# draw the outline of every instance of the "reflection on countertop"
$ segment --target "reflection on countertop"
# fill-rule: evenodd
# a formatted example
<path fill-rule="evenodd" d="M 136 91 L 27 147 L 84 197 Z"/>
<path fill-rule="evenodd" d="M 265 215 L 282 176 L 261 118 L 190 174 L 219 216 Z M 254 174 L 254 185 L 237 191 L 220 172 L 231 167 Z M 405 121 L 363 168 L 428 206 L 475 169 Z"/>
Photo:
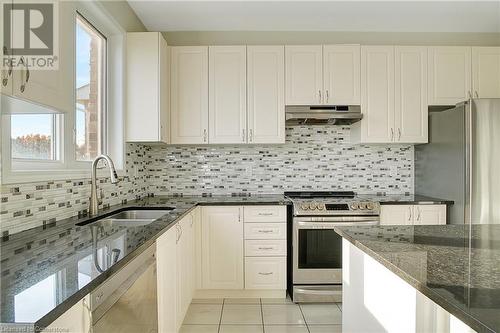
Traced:
<path fill-rule="evenodd" d="M 356 246 L 374 258 L 436 303 L 479 332 L 500 332 L 500 225 L 443 225 L 348 227 L 335 228 L 337 232 Z"/>
<path fill-rule="evenodd" d="M 151 246 L 159 236 L 198 205 L 264 205 L 268 204 L 281 205 L 290 203 L 283 195 L 257 195 L 259 196 L 165 197 L 150 197 L 115 206 L 100 211 L 97 217 L 74 217 L 4 237 L 0 242 L 1 284 L 1 297 L 0 328 L 13 324 L 25 324 L 28 328 L 34 326 L 45 327 L 99 285 L 136 255 Z M 148 207 L 175 207 L 162 217 L 146 225 L 134 225 L 106 223 L 91 224 L 97 218 L 109 216 L 118 210 L 131 207 L 143 208 Z"/>

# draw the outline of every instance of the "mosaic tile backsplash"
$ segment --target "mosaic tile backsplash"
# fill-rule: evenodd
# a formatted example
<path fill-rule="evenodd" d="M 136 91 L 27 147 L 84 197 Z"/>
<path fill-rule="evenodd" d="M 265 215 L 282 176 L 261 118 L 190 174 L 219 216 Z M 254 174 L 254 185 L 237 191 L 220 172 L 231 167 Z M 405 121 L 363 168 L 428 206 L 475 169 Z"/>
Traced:
<path fill-rule="evenodd" d="M 352 190 L 359 193 L 376 194 L 414 194 L 414 150 L 412 145 L 363 145 L 350 143 L 350 128 L 346 126 L 323 126 L 294 126 L 286 129 L 286 143 L 282 145 L 265 145 L 177 146 L 146 146 L 138 144 L 127 144 L 126 174 L 117 185 L 109 183 L 107 175 L 100 178 L 98 186 L 104 193 L 103 205 L 113 205 L 150 194 L 161 195 L 224 195 L 279 194 L 289 190 Z M 0 231 L 6 235 L 80 214 L 88 209 L 91 182 L 87 179 L 74 180 L 6 185 L 1 187 L 0 218 Z"/>
<path fill-rule="evenodd" d="M 363 145 L 350 143 L 350 126 L 295 126 L 286 128 L 286 145 L 178 146 L 155 146 L 148 149 L 150 191 L 156 195 L 247 194 L 257 193 L 261 194 L 282 193 L 289 190 L 352 190 L 359 193 L 380 194 L 413 194 L 414 186 L 414 145 Z"/>
<path fill-rule="evenodd" d="M 0 230 L 4 236 L 7 232 L 11 234 L 34 227 L 70 217 L 86 212 L 89 206 L 90 188 L 90 179 L 76 179 L 45 182 L 27 183 L 12 185 L 2 185 L 1 190 L 0 217 Z M 127 144 L 126 159 L 126 174 L 120 178 L 120 182 L 116 184 L 110 184 L 107 169 L 103 177 L 99 177 L 98 189 L 103 195 L 101 207 L 121 203 L 125 200 L 130 200 L 146 195 L 148 191 L 147 173 L 145 152 L 147 147 L 136 144 Z"/>

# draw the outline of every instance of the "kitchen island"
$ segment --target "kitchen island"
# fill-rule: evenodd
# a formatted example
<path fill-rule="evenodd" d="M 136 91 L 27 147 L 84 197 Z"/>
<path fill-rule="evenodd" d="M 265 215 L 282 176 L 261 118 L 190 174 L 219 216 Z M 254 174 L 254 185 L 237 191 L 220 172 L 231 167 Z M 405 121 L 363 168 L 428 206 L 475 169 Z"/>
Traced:
<path fill-rule="evenodd" d="M 405 226 L 339 227 L 335 229 L 343 238 L 343 329 L 350 332 L 500 332 L 500 225 L 448 225 L 418 226 Z"/>

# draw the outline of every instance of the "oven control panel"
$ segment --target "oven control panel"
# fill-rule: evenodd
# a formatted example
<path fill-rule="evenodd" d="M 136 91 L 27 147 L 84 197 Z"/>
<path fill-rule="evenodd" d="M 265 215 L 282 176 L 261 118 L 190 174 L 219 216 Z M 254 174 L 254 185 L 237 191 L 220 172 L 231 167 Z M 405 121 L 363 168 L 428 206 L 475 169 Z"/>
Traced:
<path fill-rule="evenodd" d="M 313 201 L 304 201 L 295 204 L 295 215 L 378 215 L 380 212 L 380 206 L 378 202 L 365 201 L 355 201 L 347 203 L 328 203 Z"/>

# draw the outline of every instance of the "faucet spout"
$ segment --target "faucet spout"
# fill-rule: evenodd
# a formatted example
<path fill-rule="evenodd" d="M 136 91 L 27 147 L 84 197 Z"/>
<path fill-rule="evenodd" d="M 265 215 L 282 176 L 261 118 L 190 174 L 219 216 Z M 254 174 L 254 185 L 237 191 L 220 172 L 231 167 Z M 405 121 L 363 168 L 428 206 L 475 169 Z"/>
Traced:
<path fill-rule="evenodd" d="M 99 201 L 97 197 L 97 166 L 100 160 L 105 160 L 110 170 L 110 175 L 111 183 L 115 184 L 119 182 L 117 173 L 112 160 L 108 155 L 103 154 L 95 158 L 92 163 L 91 174 L 91 193 L 89 209 L 90 216 L 98 214 L 98 209 Z"/>

